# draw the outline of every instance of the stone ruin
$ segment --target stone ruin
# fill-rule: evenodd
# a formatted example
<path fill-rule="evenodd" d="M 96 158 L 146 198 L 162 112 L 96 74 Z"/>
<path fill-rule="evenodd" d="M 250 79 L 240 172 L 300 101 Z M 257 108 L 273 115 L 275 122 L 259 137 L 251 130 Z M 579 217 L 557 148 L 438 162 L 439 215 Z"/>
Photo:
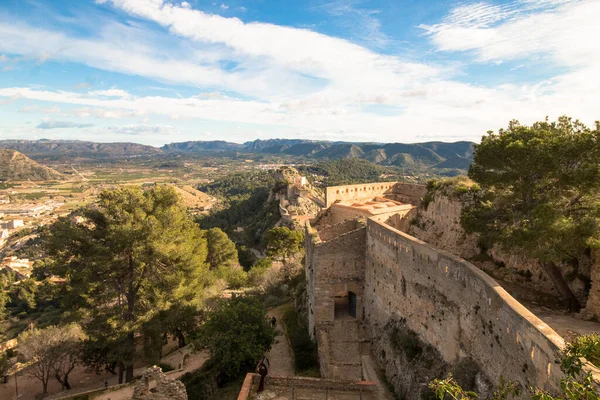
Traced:
<path fill-rule="evenodd" d="M 171 380 L 163 373 L 161 368 L 157 366 L 154 366 L 147 369 L 143 374 L 141 379 L 135 385 L 132 400 L 187 400 L 188 398 L 185 386 L 180 380 Z"/>

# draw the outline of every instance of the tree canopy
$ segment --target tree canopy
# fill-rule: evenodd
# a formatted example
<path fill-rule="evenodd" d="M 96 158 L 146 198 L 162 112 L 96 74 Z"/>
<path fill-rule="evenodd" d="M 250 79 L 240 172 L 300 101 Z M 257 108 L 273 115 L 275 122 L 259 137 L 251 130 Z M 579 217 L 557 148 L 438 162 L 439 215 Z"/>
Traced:
<path fill-rule="evenodd" d="M 173 188 L 165 186 L 158 186 L 145 191 L 140 187 L 124 187 L 102 192 L 97 203 L 80 211 L 79 218 L 61 218 L 51 228 L 46 236 L 45 244 L 51 257 L 55 260 L 52 272 L 67 279 L 68 294 L 65 300 L 67 306 L 84 314 L 91 342 L 96 342 L 98 349 L 112 348 L 118 343 L 111 360 L 102 360 L 106 362 L 118 362 L 121 372 L 126 368 L 128 381 L 133 377 L 133 363 L 135 356 L 134 334 L 140 331 L 141 325 L 162 309 L 168 308 L 174 302 L 193 302 L 198 297 L 207 281 L 207 246 L 204 232 L 193 222 Z"/>
<path fill-rule="evenodd" d="M 527 127 L 513 120 L 506 130 L 502 129 L 497 133 L 489 132 L 475 148 L 474 161 L 469 170 L 469 177 L 478 183 L 482 189 L 475 203 L 464 210 L 462 221 L 467 231 L 480 233 L 484 241 L 501 244 L 505 248 L 516 250 L 540 260 L 542 266 L 563 297 L 568 300 L 571 309 L 579 309 L 579 303 L 555 264 L 561 261 L 574 264 L 592 248 L 600 246 L 600 132 L 598 123 L 593 130 L 567 117 L 562 117 L 556 122 L 542 121 Z"/>
<path fill-rule="evenodd" d="M 208 313 L 206 322 L 200 327 L 199 338 L 196 343 L 198 348 L 207 348 L 211 356 L 211 364 L 218 372 L 220 379 L 227 381 L 237 377 L 240 373 L 252 370 L 266 351 L 270 350 L 275 338 L 275 331 L 267 319 L 266 310 L 258 300 L 246 297 L 240 297 L 227 301 L 223 301 L 215 309 Z"/>
<path fill-rule="evenodd" d="M 235 244 L 229 238 L 226 233 L 219 228 L 212 228 L 207 231 L 208 252 L 207 259 L 211 270 L 215 270 L 222 266 L 228 265 L 234 263 L 238 263 L 238 253 Z"/>
<path fill-rule="evenodd" d="M 302 232 L 290 229 L 281 225 L 280 227 L 273 228 L 266 232 L 264 239 L 266 250 L 266 254 L 270 257 L 285 259 L 299 252 L 303 245 L 304 236 Z"/>

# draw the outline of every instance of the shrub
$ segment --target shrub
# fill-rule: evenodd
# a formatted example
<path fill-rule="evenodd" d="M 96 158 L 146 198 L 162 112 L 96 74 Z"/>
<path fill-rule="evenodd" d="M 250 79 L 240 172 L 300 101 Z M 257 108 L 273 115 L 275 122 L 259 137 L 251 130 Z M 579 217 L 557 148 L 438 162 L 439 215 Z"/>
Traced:
<path fill-rule="evenodd" d="M 315 342 L 310 337 L 307 328 L 298 322 L 298 316 L 296 310 L 290 307 L 286 311 L 283 316 L 283 322 L 285 325 L 294 355 L 295 368 L 297 373 L 301 373 L 317 369 L 319 368 L 318 355 L 318 350 Z"/>

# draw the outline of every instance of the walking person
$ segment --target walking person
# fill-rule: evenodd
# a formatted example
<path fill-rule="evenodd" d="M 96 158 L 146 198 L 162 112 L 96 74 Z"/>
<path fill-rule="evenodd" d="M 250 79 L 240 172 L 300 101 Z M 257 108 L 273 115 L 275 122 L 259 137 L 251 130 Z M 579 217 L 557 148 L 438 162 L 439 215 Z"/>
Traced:
<path fill-rule="evenodd" d="M 268 372 L 270 365 L 268 358 L 264 355 L 262 359 L 259 363 L 257 367 L 257 371 L 260 376 L 261 376 L 257 393 L 263 392 L 265 388 L 265 379 L 268 374 Z"/>

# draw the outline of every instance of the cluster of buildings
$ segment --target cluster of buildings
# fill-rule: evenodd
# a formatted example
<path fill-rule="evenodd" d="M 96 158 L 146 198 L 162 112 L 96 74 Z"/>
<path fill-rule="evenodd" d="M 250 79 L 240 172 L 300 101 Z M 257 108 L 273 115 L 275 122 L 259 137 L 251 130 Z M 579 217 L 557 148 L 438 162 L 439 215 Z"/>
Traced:
<path fill-rule="evenodd" d="M 17 203 L 11 203 L 0 205 L 0 214 L 11 215 L 20 215 L 24 216 L 35 217 L 40 215 L 46 212 L 50 212 L 64 204 L 59 202 L 50 201 L 43 204 Z"/>
<path fill-rule="evenodd" d="M 28 259 L 20 259 L 15 256 L 6 257 L 1 261 L 0 265 L 0 269 L 6 269 L 15 273 L 18 280 L 29 278 L 31 274 L 33 266 L 33 262 Z"/>
<path fill-rule="evenodd" d="M 2 248 L 8 239 L 8 238 L 12 233 L 21 228 L 24 227 L 24 223 L 22 219 L 16 219 L 6 220 L 0 219 L 0 249 Z M 0 212 L 0 218 L 3 218 L 3 214 Z"/>

